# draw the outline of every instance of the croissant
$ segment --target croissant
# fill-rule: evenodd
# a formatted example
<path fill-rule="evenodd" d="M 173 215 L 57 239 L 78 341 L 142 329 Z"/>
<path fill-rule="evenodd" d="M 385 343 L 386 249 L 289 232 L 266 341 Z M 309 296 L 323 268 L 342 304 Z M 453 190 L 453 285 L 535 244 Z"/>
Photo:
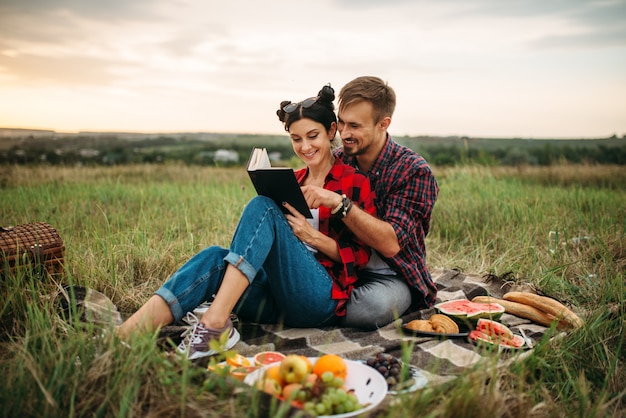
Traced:
<path fill-rule="evenodd" d="M 435 332 L 429 320 L 412 320 L 406 324 L 406 328 L 407 328 L 411 330 L 423 332 Z"/>
<path fill-rule="evenodd" d="M 438 333 L 451 334 L 455 334 L 459 333 L 459 329 L 457 324 L 453 320 L 447 316 L 442 314 L 433 314 L 429 320 L 434 330 Z"/>
<path fill-rule="evenodd" d="M 460 332 L 457 324 L 452 319 L 445 315 L 441 314 L 433 314 L 429 320 L 412 320 L 406 324 L 406 328 L 414 331 L 427 332 L 434 332 L 444 334 L 455 334 Z"/>

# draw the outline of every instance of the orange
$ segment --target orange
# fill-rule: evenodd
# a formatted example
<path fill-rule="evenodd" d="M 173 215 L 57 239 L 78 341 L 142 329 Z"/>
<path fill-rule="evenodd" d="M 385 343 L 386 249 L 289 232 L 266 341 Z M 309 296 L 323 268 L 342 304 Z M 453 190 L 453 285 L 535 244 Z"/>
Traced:
<path fill-rule="evenodd" d="M 220 373 L 224 373 L 228 372 L 230 367 L 225 363 L 220 363 L 213 365 L 209 363 L 207 367 L 208 370 L 212 372 Z"/>
<path fill-rule="evenodd" d="M 239 354 L 235 354 L 226 358 L 226 363 L 234 367 L 248 367 L 252 365 L 251 361 L 247 358 Z"/>
<path fill-rule="evenodd" d="M 280 364 L 273 364 L 275 365 L 268 366 L 266 370 L 265 371 L 264 377 L 267 378 L 273 379 L 277 381 L 282 384 L 282 378 L 281 380 L 279 369 L 280 371 Z"/>
<path fill-rule="evenodd" d="M 321 378 L 322 374 L 328 371 L 332 372 L 334 376 L 345 380 L 347 373 L 347 365 L 344 359 L 337 355 L 333 354 L 327 354 L 320 357 L 315 364 L 313 368 L 313 373 Z"/>
<path fill-rule="evenodd" d="M 243 381 L 247 375 L 251 373 L 256 370 L 257 370 L 257 367 L 253 366 L 248 366 L 244 367 L 238 367 L 231 370 L 230 374 L 235 378 Z"/>

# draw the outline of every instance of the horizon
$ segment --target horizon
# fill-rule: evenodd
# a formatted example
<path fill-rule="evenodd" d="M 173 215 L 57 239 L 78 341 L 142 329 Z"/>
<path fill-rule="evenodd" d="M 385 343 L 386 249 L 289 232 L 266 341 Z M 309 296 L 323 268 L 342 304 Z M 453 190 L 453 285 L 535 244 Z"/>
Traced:
<path fill-rule="evenodd" d="M 231 135 L 266 136 L 288 136 L 283 132 L 279 133 L 247 132 L 196 131 L 97 131 L 80 131 L 76 132 L 66 131 L 60 131 L 52 129 L 42 129 L 24 128 L 6 127 L 0 126 L 0 131 L 16 131 L 39 132 L 44 132 L 60 136 L 66 135 L 70 136 L 87 135 L 147 135 L 151 136 L 158 135 L 200 135 L 205 134 L 230 136 Z M 522 137 L 500 136 L 472 136 L 460 134 L 458 135 L 429 135 L 425 134 L 403 135 L 395 135 L 389 132 L 392 138 L 418 138 L 422 137 L 431 138 L 442 138 L 493 139 L 514 140 L 518 139 L 523 140 L 599 140 L 616 139 L 626 139 L 626 133 L 621 135 L 617 134 L 601 137 L 587 137 L 583 136 L 561 137 Z M 4 137 L 9 137 L 9 135 L 4 135 Z"/>

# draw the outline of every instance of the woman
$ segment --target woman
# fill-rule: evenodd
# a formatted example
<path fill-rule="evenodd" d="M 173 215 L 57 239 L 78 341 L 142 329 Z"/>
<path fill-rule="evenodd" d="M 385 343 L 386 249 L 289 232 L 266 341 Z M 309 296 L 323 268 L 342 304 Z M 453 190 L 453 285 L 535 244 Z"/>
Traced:
<path fill-rule="evenodd" d="M 214 246 L 204 249 L 185 264 L 133 315 L 117 330 L 122 339 L 138 328 L 150 331 L 178 320 L 203 302 L 213 298 L 212 303 L 179 347 L 191 360 L 216 353 L 209 348 L 209 342 L 228 332 L 228 341 L 223 349 L 230 349 L 240 338 L 229 317 L 233 311 L 243 320 L 265 323 L 282 323 L 294 327 L 334 326 L 345 313 L 345 305 L 357 279 L 356 270 L 366 265 L 371 251 L 354 237 L 341 221 L 354 203 L 372 215 L 375 211 L 369 181 L 365 176 L 332 156 L 331 145 L 337 130 L 337 120 L 334 111 L 334 91 L 328 84 L 314 97 L 298 103 L 282 102 L 277 114 L 285 129 L 290 135 L 294 153 L 305 162 L 306 168 L 296 171 L 298 182 L 307 189 L 326 189 L 317 192 L 335 198 L 333 207 L 324 207 L 307 200 L 310 207 L 318 211 L 319 231 L 301 214 L 286 202 L 287 215 L 269 198 L 259 196 L 251 200 L 245 208 L 236 229 L 229 249 Z"/>

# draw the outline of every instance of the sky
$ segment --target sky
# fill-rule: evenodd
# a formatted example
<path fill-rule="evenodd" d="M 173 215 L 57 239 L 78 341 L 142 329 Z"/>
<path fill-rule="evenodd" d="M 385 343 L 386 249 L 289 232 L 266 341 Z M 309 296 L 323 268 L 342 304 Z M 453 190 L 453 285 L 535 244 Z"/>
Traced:
<path fill-rule="evenodd" d="M 380 77 L 396 90 L 397 106 L 389 131 L 393 135 L 466 135 L 471 137 L 592 138 L 626 135 L 626 0 L 319 0 L 315 1 L 237 0 L 0 0 L 0 127 L 56 130 L 60 132 L 97 131 L 122 132 L 208 132 L 276 134 L 284 132 L 274 112 L 282 100 L 298 101 L 315 95 L 328 82 L 338 91 L 345 83 L 363 74 Z"/>

